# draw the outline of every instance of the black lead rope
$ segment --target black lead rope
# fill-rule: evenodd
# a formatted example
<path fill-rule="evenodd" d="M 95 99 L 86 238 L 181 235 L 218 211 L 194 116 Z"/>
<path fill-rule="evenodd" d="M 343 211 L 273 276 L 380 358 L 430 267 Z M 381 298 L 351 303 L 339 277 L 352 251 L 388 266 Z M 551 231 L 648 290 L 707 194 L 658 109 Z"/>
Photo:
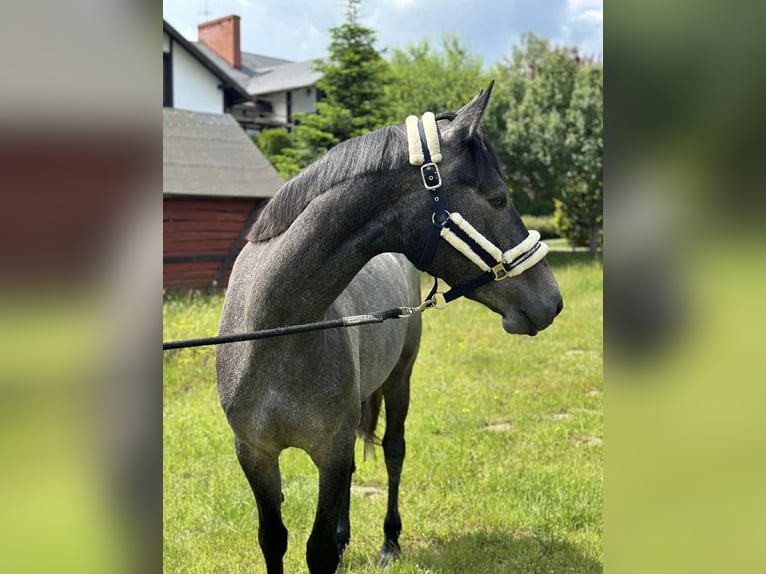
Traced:
<path fill-rule="evenodd" d="M 399 307 L 372 313 L 310 323 L 228 335 L 173 341 L 163 343 L 163 351 L 170 350 L 223 344 L 270 338 L 294 334 L 338 328 L 344 328 L 369 324 L 380 323 L 388 319 L 405 318 L 432 306 L 427 302 L 417 307 Z"/>

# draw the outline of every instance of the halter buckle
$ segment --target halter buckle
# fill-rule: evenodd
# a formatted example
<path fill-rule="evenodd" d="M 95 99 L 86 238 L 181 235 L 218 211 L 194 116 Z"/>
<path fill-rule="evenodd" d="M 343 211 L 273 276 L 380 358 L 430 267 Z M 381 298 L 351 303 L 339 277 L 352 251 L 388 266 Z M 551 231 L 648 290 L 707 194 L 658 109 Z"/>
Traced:
<path fill-rule="evenodd" d="M 509 270 L 505 266 L 505 265 L 502 261 L 490 269 L 493 275 L 494 281 L 501 281 L 509 276 Z"/>
<path fill-rule="evenodd" d="M 442 182 L 438 168 L 436 164 L 432 162 L 421 165 L 421 174 L 425 188 L 429 190 L 434 190 L 439 188 L 442 186 Z"/>

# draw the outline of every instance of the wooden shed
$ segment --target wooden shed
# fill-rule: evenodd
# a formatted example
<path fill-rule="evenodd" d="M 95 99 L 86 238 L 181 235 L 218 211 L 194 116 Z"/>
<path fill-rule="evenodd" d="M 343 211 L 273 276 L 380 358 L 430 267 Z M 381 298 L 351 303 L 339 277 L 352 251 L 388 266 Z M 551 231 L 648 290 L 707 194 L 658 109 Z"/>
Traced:
<path fill-rule="evenodd" d="M 246 241 L 245 235 L 262 208 L 283 184 L 283 180 L 257 147 L 230 115 L 193 112 L 166 108 L 163 113 L 163 287 L 167 290 L 208 289 L 226 286 L 233 262 Z"/>

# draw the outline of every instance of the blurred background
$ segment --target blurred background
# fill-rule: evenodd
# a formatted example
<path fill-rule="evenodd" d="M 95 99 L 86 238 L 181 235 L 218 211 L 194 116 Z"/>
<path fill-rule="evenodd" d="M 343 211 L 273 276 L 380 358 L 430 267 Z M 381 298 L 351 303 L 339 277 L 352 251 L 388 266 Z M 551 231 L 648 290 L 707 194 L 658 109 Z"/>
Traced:
<path fill-rule="evenodd" d="M 0 572 L 144 572 L 162 569 L 162 396 L 161 369 L 162 243 L 160 65 L 158 56 L 160 7 L 116 0 L 28 3 L 13 0 L 4 7 L 0 37 L 0 199 L 0 452 L 4 464 L 0 479 Z M 760 333 L 764 310 L 764 179 L 762 133 L 764 123 L 763 8 L 761 3 L 665 2 L 610 2 L 605 25 L 605 184 L 603 235 L 605 270 L 605 571 L 610 572 L 754 572 L 766 570 L 766 559 L 761 551 L 766 481 L 763 362 Z"/>
<path fill-rule="evenodd" d="M 3 470 L 0 474 L 0 572 L 145 572 L 161 570 L 161 332 L 161 125 L 158 44 L 160 7 L 142 3 L 86 0 L 31 3 L 12 1 L 4 4 L 0 32 L 0 196 L 0 455 Z"/>
<path fill-rule="evenodd" d="M 756 55 L 764 52 L 764 38 L 756 24 L 764 17 L 761 3 L 738 3 L 736 8 L 723 2 L 611 2 L 607 11 L 605 75 L 605 245 L 605 519 L 607 572 L 763 572 L 766 560 L 757 550 L 766 503 L 763 488 L 766 461 L 763 456 L 766 435 L 761 408 L 766 397 L 760 334 L 765 309 L 759 298 L 766 286 L 764 217 L 763 107 L 761 103 L 766 77 Z"/>

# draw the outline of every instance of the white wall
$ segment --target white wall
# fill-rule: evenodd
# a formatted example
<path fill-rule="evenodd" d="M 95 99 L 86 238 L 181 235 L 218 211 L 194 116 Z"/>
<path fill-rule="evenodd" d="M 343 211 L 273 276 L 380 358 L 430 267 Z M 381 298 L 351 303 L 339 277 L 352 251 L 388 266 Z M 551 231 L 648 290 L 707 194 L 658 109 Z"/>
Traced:
<path fill-rule="evenodd" d="M 291 91 L 291 112 L 294 120 L 295 114 L 304 113 L 312 113 L 316 111 L 316 87 L 300 88 Z M 287 124 L 288 119 L 287 114 L 287 91 L 258 95 L 258 99 L 269 101 L 272 105 L 273 112 L 267 116 L 269 120 L 283 124 Z"/>
<path fill-rule="evenodd" d="M 292 114 L 305 113 L 312 113 L 316 111 L 316 88 L 312 86 L 307 88 L 299 88 L 292 91 Z"/>
<path fill-rule="evenodd" d="M 272 103 L 272 114 L 265 114 L 265 118 L 272 122 L 276 122 L 282 124 L 286 124 L 287 120 L 287 115 L 286 92 L 279 92 L 270 94 L 261 95 L 256 98 Z"/>
<path fill-rule="evenodd" d="M 316 104 L 317 98 L 316 89 L 313 85 L 307 88 L 298 88 L 297 90 L 293 90 L 293 114 L 310 114 L 316 112 Z"/>
<path fill-rule="evenodd" d="M 173 107 L 186 110 L 214 113 L 224 113 L 224 101 L 223 92 L 218 86 L 221 81 L 188 52 L 177 42 L 172 43 L 173 89 Z"/>

